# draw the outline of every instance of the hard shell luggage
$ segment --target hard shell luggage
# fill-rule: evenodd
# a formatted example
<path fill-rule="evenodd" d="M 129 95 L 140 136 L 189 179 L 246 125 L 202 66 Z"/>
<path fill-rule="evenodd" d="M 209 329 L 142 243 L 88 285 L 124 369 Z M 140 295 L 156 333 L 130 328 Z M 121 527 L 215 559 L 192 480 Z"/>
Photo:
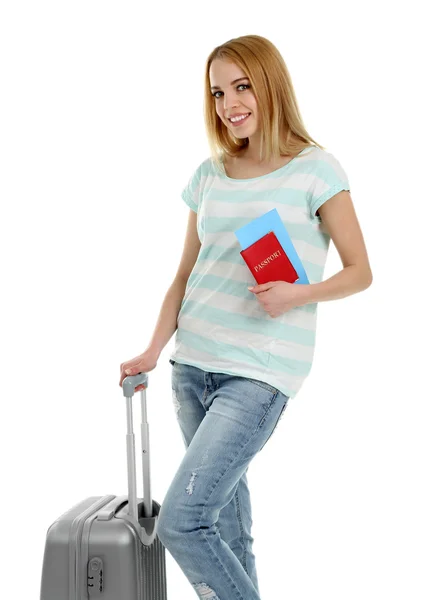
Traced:
<path fill-rule="evenodd" d="M 157 502 L 151 499 L 150 484 L 149 435 L 146 410 L 146 389 L 141 389 L 141 431 L 143 486 L 143 498 L 137 498 L 135 452 L 135 439 L 133 427 L 132 400 L 135 388 L 141 384 L 148 388 L 148 377 L 145 372 L 134 376 L 127 376 L 122 383 L 123 393 L 126 399 L 127 417 L 127 449 L 128 495 L 121 496 L 109 495 L 88 497 L 67 511 L 50 526 L 47 532 L 42 572 L 40 600 L 167 600 L 165 550 L 156 533 L 156 529 L 160 506 Z"/>

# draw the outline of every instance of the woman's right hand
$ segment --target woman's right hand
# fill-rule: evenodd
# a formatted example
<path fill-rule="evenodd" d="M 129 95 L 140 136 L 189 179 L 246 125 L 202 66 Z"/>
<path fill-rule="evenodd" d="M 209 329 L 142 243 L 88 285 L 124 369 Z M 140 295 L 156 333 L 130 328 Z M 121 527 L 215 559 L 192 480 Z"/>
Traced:
<path fill-rule="evenodd" d="M 119 385 L 122 387 L 123 380 L 128 376 L 135 375 L 141 372 L 145 373 L 154 369 L 157 365 L 158 356 L 150 351 L 146 350 L 141 354 L 132 359 L 121 364 L 120 369 L 121 372 Z M 133 390 L 136 392 L 146 388 L 142 383 Z"/>

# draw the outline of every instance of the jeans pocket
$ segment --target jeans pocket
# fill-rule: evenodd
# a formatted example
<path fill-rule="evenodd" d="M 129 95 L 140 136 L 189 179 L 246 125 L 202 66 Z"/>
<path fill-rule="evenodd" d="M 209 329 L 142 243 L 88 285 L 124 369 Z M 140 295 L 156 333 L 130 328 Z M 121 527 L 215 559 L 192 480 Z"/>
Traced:
<path fill-rule="evenodd" d="M 265 389 L 275 395 L 277 394 L 279 390 L 278 390 L 273 386 L 263 381 L 251 378 L 246 378 L 247 380 L 264 389 Z"/>

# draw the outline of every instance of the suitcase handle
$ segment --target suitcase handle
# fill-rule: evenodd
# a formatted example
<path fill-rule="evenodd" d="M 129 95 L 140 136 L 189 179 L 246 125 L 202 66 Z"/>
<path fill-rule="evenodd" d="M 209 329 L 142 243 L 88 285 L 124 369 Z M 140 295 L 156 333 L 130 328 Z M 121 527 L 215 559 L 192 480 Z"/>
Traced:
<path fill-rule="evenodd" d="M 148 375 L 145 373 L 140 373 L 134 376 L 128 376 L 123 380 L 122 385 L 123 393 L 126 399 L 127 415 L 127 433 L 126 437 L 127 447 L 128 494 L 128 513 L 138 522 L 139 517 L 138 510 L 136 472 L 135 447 L 135 437 L 133 431 L 133 415 L 132 398 L 134 394 L 135 387 L 141 384 L 145 385 L 145 389 L 140 390 L 141 398 L 141 433 L 142 455 L 143 489 L 143 505 L 145 517 L 152 517 L 153 511 L 151 492 L 149 446 L 149 431 L 147 419 L 146 398 L 146 389 L 148 386 Z"/>
<path fill-rule="evenodd" d="M 123 395 L 126 397 L 131 397 L 134 395 L 134 391 L 137 386 L 141 384 L 145 385 L 145 387 L 148 387 L 148 375 L 145 373 L 140 373 L 134 376 L 128 376 L 124 379 L 122 383 Z"/>

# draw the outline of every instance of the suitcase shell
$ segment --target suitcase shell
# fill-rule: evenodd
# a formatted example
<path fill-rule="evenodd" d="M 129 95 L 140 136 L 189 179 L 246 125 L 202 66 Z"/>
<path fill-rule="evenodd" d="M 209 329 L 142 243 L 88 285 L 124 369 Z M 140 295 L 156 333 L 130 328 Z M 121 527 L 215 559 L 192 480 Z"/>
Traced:
<path fill-rule="evenodd" d="M 135 444 L 132 429 L 132 397 L 128 396 L 140 382 L 147 386 L 147 374 L 125 378 L 123 387 L 127 402 L 128 425 L 127 442 L 128 472 L 128 495 L 120 496 L 110 495 L 89 497 L 74 506 L 52 523 L 47 532 L 41 580 L 40 600 L 87 600 L 91 599 L 112 600 L 167 600 L 165 550 L 156 533 L 160 505 L 150 497 L 148 425 L 144 419 L 141 426 L 143 453 L 144 498 L 139 499 L 136 495 Z M 145 388 L 141 393 L 143 420 L 146 416 Z"/>

